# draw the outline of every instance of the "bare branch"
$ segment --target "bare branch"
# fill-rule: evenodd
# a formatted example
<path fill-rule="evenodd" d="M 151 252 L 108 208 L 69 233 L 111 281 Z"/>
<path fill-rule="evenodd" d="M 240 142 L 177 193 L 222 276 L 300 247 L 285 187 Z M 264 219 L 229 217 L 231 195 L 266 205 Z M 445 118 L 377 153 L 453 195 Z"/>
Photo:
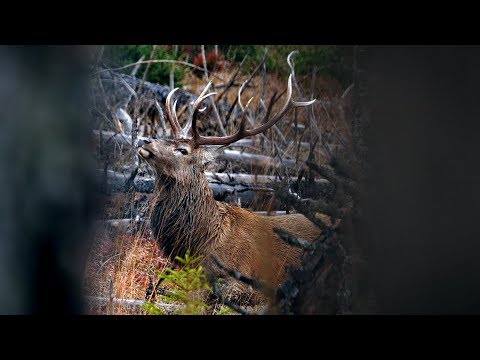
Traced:
<path fill-rule="evenodd" d="M 276 99 L 275 97 L 277 93 L 277 91 L 274 91 L 271 98 L 269 102 L 269 106 L 267 108 L 266 115 L 265 113 L 264 119 L 268 119 L 268 117 L 269 117 L 274 104 L 280 97 L 284 93 L 280 94 Z M 287 90 L 286 88 L 285 91 Z"/>
<path fill-rule="evenodd" d="M 218 128 L 219 128 L 222 135 L 226 135 L 226 132 L 223 126 L 223 124 L 217 107 L 215 101 L 212 101 L 211 103 L 213 110 L 214 116 L 217 123 Z M 213 84 L 213 83 L 209 81 L 207 66 L 206 60 L 205 49 L 204 45 L 201 45 L 201 51 L 203 64 L 205 72 L 205 79 L 208 84 L 207 86 L 209 86 Z M 190 128 L 191 123 L 190 120 L 188 124 L 188 128 L 187 133 Z"/>
<path fill-rule="evenodd" d="M 219 129 L 221 134 L 223 135 L 227 135 L 226 131 L 224 127 L 215 101 L 212 101 L 212 106 L 214 115 Z"/>
<path fill-rule="evenodd" d="M 155 100 L 155 105 L 159 113 L 160 118 L 161 122 L 161 126 L 163 131 L 165 135 L 167 134 L 167 130 L 164 115 L 160 105 L 156 99 Z"/>
<path fill-rule="evenodd" d="M 170 73 L 170 88 L 173 89 L 174 87 L 174 75 L 175 63 L 173 63 L 171 64 Z M 178 49 L 178 45 L 174 45 L 174 57 L 176 57 Z"/>
<path fill-rule="evenodd" d="M 306 240 L 299 238 L 297 238 L 293 236 L 287 232 L 279 228 L 274 227 L 273 230 L 275 232 L 284 240 L 289 244 L 309 251 L 314 249 L 314 245 L 310 242 Z"/>
<path fill-rule="evenodd" d="M 210 257 L 217 266 L 229 276 L 246 284 L 251 286 L 255 289 L 260 291 L 268 296 L 274 296 L 275 290 L 266 285 L 264 282 L 258 281 L 252 278 L 247 277 L 238 271 L 233 269 L 229 269 L 225 267 L 221 261 L 211 254 Z"/>
<path fill-rule="evenodd" d="M 125 107 L 128 107 L 128 103 L 130 102 L 131 98 L 131 96 L 135 96 L 133 97 L 137 98 L 137 94 L 133 88 L 120 76 L 116 74 L 117 78 L 119 78 L 122 83 L 128 91 L 129 91 L 130 95 L 126 102 Z"/>
<path fill-rule="evenodd" d="M 204 45 L 201 45 L 201 49 L 202 59 L 205 75 L 205 79 L 207 83 L 209 82 L 208 73 L 207 65 L 206 60 L 205 48 Z"/>
<path fill-rule="evenodd" d="M 138 91 L 140 93 L 142 89 L 148 73 L 150 69 L 152 63 L 150 62 L 149 62 L 143 74 L 142 79 L 139 86 Z M 150 59 L 148 60 L 153 60 L 158 49 L 158 45 L 153 45 L 153 48 L 150 55 Z"/>
<path fill-rule="evenodd" d="M 225 88 L 234 87 L 238 87 L 242 85 L 242 83 L 239 83 L 235 82 L 231 84 L 226 83 L 222 84 L 216 84 L 215 87 L 218 88 Z M 257 86 L 253 84 L 249 84 L 245 87 L 251 88 L 255 88 Z M 226 91 L 224 89 L 224 91 L 222 93 Z"/>
<path fill-rule="evenodd" d="M 130 75 L 133 76 L 135 76 L 139 69 L 141 65 L 141 63 L 144 59 L 145 57 L 143 54 L 140 59 L 137 61 L 136 66 L 134 66 Z"/>
<path fill-rule="evenodd" d="M 266 54 L 267 52 L 265 51 L 261 61 L 259 65 L 257 66 L 244 83 L 245 85 L 243 86 L 247 86 L 253 78 L 263 65 L 266 59 Z M 237 95 L 225 119 L 226 124 L 227 123 L 239 99 L 238 95 Z"/>
<path fill-rule="evenodd" d="M 241 69 L 242 66 L 247 57 L 247 55 L 245 55 L 245 56 L 237 68 L 237 69 L 226 84 L 222 84 L 216 85 L 217 88 L 224 87 L 226 88 L 219 95 L 216 100 L 217 102 L 221 100 L 221 99 L 231 86 L 241 86 L 241 84 L 238 84 L 234 82 Z"/>
<path fill-rule="evenodd" d="M 92 76 L 99 74 L 103 72 L 108 72 L 106 71 L 112 72 L 125 69 L 139 64 L 158 63 L 171 63 L 184 65 L 202 71 L 206 71 L 203 68 L 184 61 L 166 59 L 163 59 L 159 60 L 154 60 L 140 61 L 120 67 L 116 68 L 112 68 L 102 69 L 92 74 Z M 210 74 L 212 76 L 218 79 L 223 82 L 225 82 L 225 80 L 219 76 L 207 70 Z"/>
<path fill-rule="evenodd" d="M 266 99 L 267 93 L 267 77 L 266 66 L 265 62 L 263 62 L 262 69 L 263 89 L 262 87 L 262 96 L 261 98 L 263 103 Z"/>
<path fill-rule="evenodd" d="M 341 96 L 342 99 L 346 98 L 352 89 L 353 89 L 354 85 L 355 84 L 351 84 L 351 85 L 347 87 L 347 88 Z"/>
<path fill-rule="evenodd" d="M 318 165 L 311 161 L 307 161 L 306 164 L 307 166 L 320 175 L 325 178 L 337 187 L 339 186 L 343 186 L 347 192 L 354 196 L 358 196 L 359 192 L 358 186 L 355 181 L 347 178 L 341 178 L 337 175 L 335 173 L 332 169 L 326 166 L 322 165 Z"/>

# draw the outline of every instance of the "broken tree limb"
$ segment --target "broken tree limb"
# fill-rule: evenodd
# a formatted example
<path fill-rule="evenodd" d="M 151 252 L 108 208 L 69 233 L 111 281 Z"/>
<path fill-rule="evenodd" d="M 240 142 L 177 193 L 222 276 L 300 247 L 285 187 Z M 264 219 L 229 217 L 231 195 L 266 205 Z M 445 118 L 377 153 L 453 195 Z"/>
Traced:
<path fill-rule="evenodd" d="M 124 305 L 140 308 L 147 303 L 147 301 L 141 300 L 129 299 L 113 298 L 112 301 L 114 303 Z M 176 304 L 161 303 L 157 302 L 154 304 L 167 313 L 172 313 L 176 310 L 180 309 L 184 306 Z M 104 297 L 85 296 L 88 303 L 94 303 L 100 306 L 107 306 L 111 299 Z"/>
<path fill-rule="evenodd" d="M 252 288 L 260 291 L 264 294 L 268 296 L 274 296 L 275 290 L 268 286 L 264 281 L 260 281 L 246 276 L 240 272 L 234 269 L 227 268 L 221 261 L 211 254 L 209 258 L 213 261 L 213 263 L 219 268 L 229 276 L 246 284 L 251 286 Z"/>
<path fill-rule="evenodd" d="M 273 231 L 277 233 L 281 238 L 289 244 L 303 249 L 306 250 L 313 250 L 314 248 L 314 244 L 310 242 L 300 238 L 295 237 L 279 228 L 273 228 Z"/>

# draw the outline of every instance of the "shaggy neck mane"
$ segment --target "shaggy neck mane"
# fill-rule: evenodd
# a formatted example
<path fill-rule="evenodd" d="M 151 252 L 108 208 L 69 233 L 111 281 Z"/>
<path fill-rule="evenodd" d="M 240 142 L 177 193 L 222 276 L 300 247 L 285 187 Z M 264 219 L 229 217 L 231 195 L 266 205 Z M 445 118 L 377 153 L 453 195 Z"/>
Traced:
<path fill-rule="evenodd" d="M 203 250 L 215 241 L 216 230 L 222 224 L 217 208 L 217 204 L 204 174 L 195 174 L 195 169 L 192 169 L 192 173 L 178 180 L 163 177 L 157 174 L 156 185 L 156 193 L 151 220 L 151 225 L 155 238 L 159 241 L 167 256 L 175 255 L 183 256 L 188 249 L 193 254 L 201 254 Z"/>

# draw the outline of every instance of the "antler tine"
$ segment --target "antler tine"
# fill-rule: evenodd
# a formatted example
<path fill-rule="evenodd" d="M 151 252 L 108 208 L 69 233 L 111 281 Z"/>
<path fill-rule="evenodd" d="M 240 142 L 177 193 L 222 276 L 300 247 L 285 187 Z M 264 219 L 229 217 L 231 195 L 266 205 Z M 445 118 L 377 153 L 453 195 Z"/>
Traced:
<path fill-rule="evenodd" d="M 238 101 L 239 107 L 240 107 L 243 112 L 244 110 L 244 108 L 241 102 L 241 93 L 243 92 L 244 88 L 245 87 L 248 80 L 247 80 L 243 82 L 238 91 Z"/>
<path fill-rule="evenodd" d="M 174 102 L 173 106 L 172 108 L 171 101 L 172 97 L 174 93 L 178 90 L 178 88 L 174 88 L 168 95 L 166 101 L 166 107 L 165 105 L 166 110 L 167 118 L 170 124 L 175 138 L 179 138 L 181 135 L 181 127 L 180 127 L 176 113 L 176 105 L 177 101 Z"/>
<path fill-rule="evenodd" d="M 271 127 L 277 122 L 292 108 L 309 106 L 317 100 L 315 99 L 305 102 L 297 102 L 292 100 L 292 75 L 291 73 L 288 80 L 287 95 L 287 100 L 281 110 L 274 116 L 257 128 L 246 130 L 245 127 L 246 111 L 248 106 L 253 98 L 249 100 L 246 107 L 243 109 L 241 123 L 238 131 L 234 135 L 219 137 L 205 137 L 198 134 L 195 125 L 195 118 L 194 121 L 194 136 L 195 146 L 206 145 L 227 145 L 237 141 L 243 138 L 256 135 L 265 131 Z M 240 96 L 239 98 L 239 104 L 240 102 Z"/>
<path fill-rule="evenodd" d="M 188 121 L 187 122 L 181 133 L 182 137 L 186 138 L 192 126 L 193 116 L 196 108 L 197 110 L 202 101 L 209 96 L 216 94 L 218 93 L 214 92 L 211 93 L 206 96 L 205 95 L 209 89 L 213 82 L 209 81 L 199 96 L 195 101 L 193 104 Z"/>
<path fill-rule="evenodd" d="M 208 94 L 207 94 L 200 97 L 195 101 L 193 109 L 191 115 L 187 124 L 184 130 L 188 133 L 189 130 L 192 129 L 193 136 L 195 144 L 196 144 L 196 140 L 199 136 L 197 127 L 196 118 L 197 113 L 205 111 L 206 107 L 202 108 L 204 109 L 199 109 L 203 101 L 207 98 L 213 95 L 217 95 L 217 92 L 213 92 Z"/>

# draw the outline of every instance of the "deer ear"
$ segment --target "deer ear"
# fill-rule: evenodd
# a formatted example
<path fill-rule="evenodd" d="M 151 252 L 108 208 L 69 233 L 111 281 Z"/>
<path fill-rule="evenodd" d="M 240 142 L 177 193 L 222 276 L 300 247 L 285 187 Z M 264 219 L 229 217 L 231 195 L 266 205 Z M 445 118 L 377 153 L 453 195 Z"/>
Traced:
<path fill-rule="evenodd" d="M 217 149 L 211 148 L 204 148 L 203 155 L 203 164 L 206 166 L 210 163 L 214 161 L 218 155 L 218 154 L 215 150 Z"/>

